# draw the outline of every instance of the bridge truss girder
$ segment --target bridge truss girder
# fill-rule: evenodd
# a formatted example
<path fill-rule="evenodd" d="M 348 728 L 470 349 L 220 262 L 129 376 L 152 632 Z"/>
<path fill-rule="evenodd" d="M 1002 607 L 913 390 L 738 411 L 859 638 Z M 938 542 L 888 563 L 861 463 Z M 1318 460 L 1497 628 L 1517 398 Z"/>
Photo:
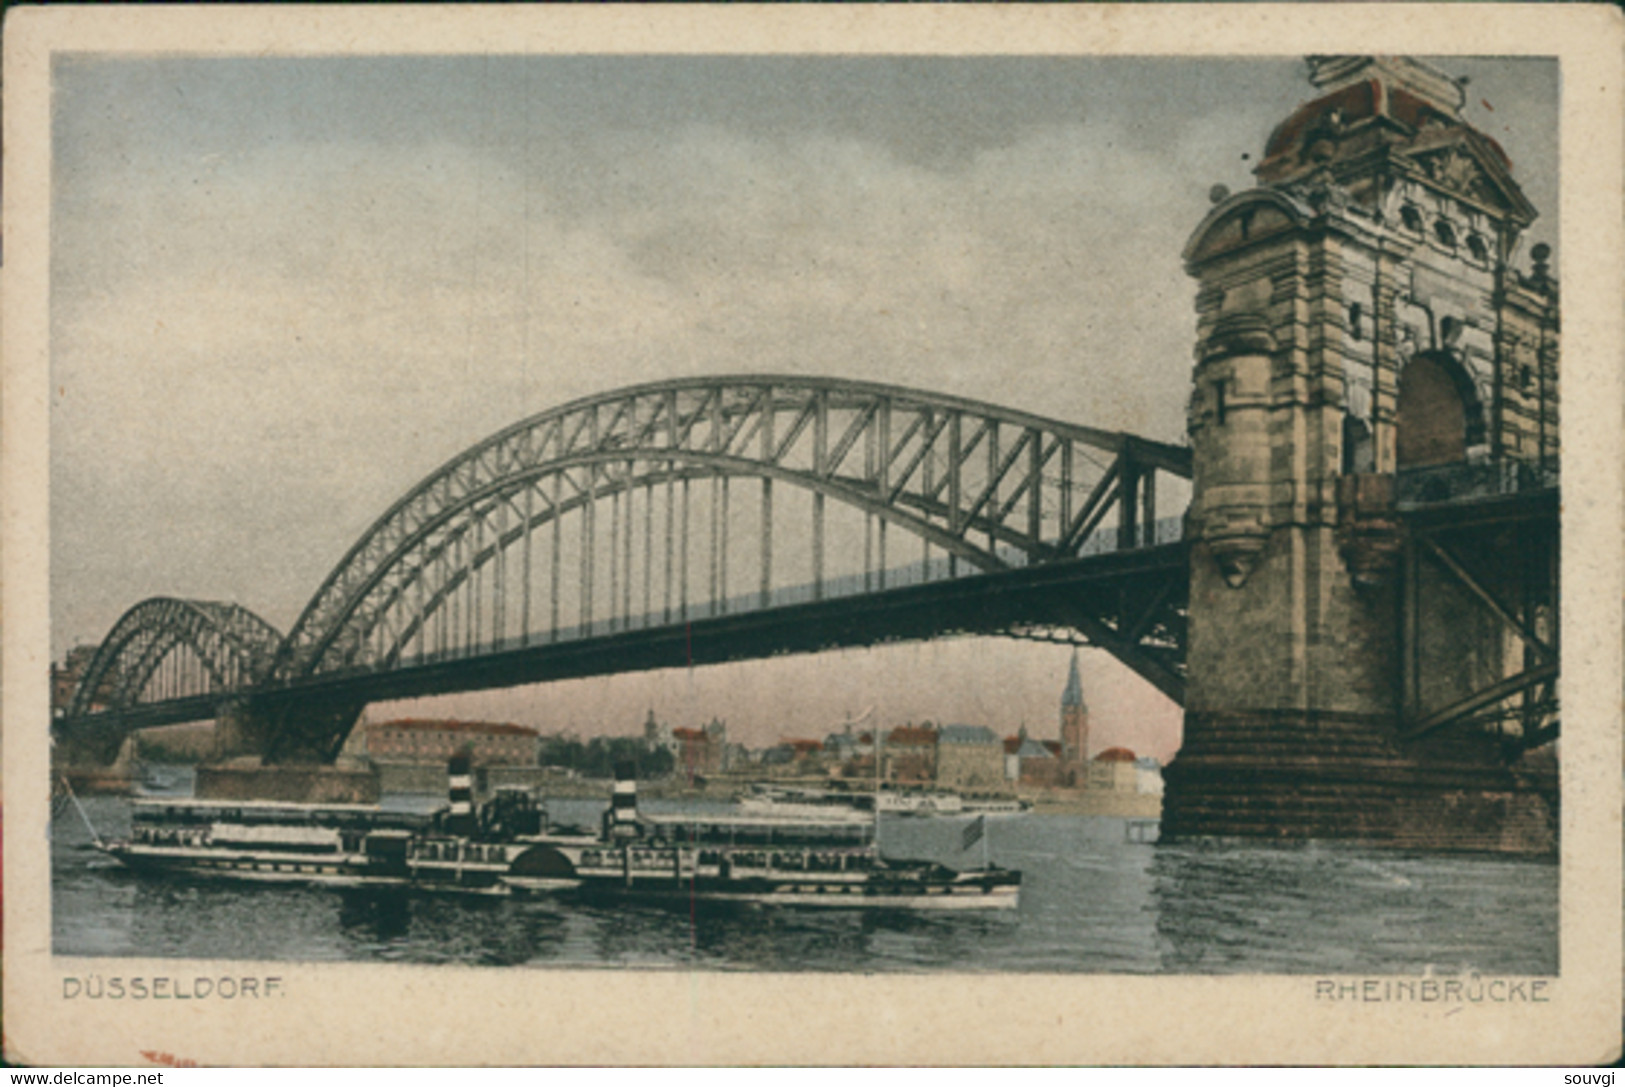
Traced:
<path fill-rule="evenodd" d="M 1188 581 L 1186 546 L 1177 543 L 1129 553 L 1103 555 L 867 594 L 696 619 L 690 622 L 609 632 L 567 641 L 503 649 L 472 659 L 454 658 L 401 668 L 318 675 L 295 686 L 263 689 L 245 706 L 268 762 L 332 761 L 364 704 L 631 672 L 695 667 L 799 654 L 957 636 L 1004 636 L 1103 647 L 1175 701 L 1183 700 L 1184 618 Z"/>
<path fill-rule="evenodd" d="M 1561 737 L 1559 700 L 1561 568 L 1558 491 L 1550 490 L 1455 509 L 1444 507 L 1408 515 L 1401 614 L 1402 682 L 1402 734 L 1411 741 L 1443 732 L 1492 731 L 1501 734 L 1503 744 L 1513 756 Z M 1504 663 L 1498 673 L 1443 701 L 1426 695 L 1429 668 L 1425 648 L 1429 640 L 1429 613 L 1419 595 L 1430 585 L 1444 585 L 1457 594 L 1472 616 L 1499 631 L 1509 645 L 1510 666 Z"/>
<path fill-rule="evenodd" d="M 1189 451 L 950 397 L 874 384 L 789 377 L 749 377 L 666 382 L 595 397 L 536 416 L 481 443 L 435 472 L 381 517 L 324 582 L 280 649 L 269 682 L 286 685 L 322 673 L 393 667 L 415 643 L 418 659 L 469 656 L 559 636 L 561 582 L 574 594 L 578 636 L 654 623 L 653 586 L 661 582 L 660 623 L 693 616 L 691 546 L 705 540 L 706 615 L 728 607 L 729 544 L 739 507 L 730 512 L 730 487 L 745 479 L 760 489 L 750 516 L 757 527 L 755 606 L 768 606 L 775 594 L 774 487 L 790 487 L 811 496 L 811 524 L 791 526 L 810 539 L 812 597 L 825 594 L 826 500 L 863 515 L 863 585 L 885 586 L 888 525 L 921 541 L 927 575 L 934 546 L 954 573 L 960 563 L 983 573 L 1051 561 L 1103 546 L 1142 546 L 1156 542 L 1156 475 L 1189 476 Z M 689 526 L 691 488 L 709 487 L 707 533 Z M 552 534 L 547 574 L 533 570 L 531 538 Z M 593 574 L 604 566 L 612 597 L 605 616 Z M 560 554 L 572 546 L 580 566 L 573 578 L 560 569 Z M 645 609 L 634 610 L 633 582 L 641 582 Z M 663 509 L 659 548 L 655 548 L 654 509 Z M 577 526 L 564 544 L 560 524 L 568 516 Z M 538 608 L 548 615 L 540 633 Z"/>
<path fill-rule="evenodd" d="M 90 715 L 78 723 L 76 735 L 101 737 L 110 760 L 123 736 L 136 727 L 211 717 L 232 722 L 229 745 L 261 754 L 268 762 L 331 762 L 366 703 L 626 672 L 718 664 L 781 655 L 953 636 L 1001 636 L 1105 648 L 1176 702 L 1183 700 L 1185 607 L 1188 592 L 1187 547 L 1179 543 L 895 589 L 879 593 L 706 618 L 652 628 L 627 630 L 564 642 L 509 648 L 472 660 L 455 658 L 411 667 L 315 676 L 300 685 L 265 689 L 223 699 L 208 697 L 131 707 L 123 712 Z"/>

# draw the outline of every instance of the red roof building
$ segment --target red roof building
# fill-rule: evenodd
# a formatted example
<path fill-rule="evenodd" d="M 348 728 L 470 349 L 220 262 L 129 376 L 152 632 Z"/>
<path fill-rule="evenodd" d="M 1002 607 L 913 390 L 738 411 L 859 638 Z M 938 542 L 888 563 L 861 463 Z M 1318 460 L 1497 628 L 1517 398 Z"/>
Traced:
<path fill-rule="evenodd" d="M 1008 738 L 1004 742 L 1006 753 L 1006 774 L 1008 778 L 1029 786 L 1050 787 L 1064 784 L 1061 754 L 1062 745 L 1057 741 L 1041 741 L 1028 736 L 1024 728 L 1017 736 Z"/>
<path fill-rule="evenodd" d="M 535 729 L 515 724 L 438 719 L 403 719 L 366 725 L 363 740 L 363 753 L 381 762 L 444 763 L 454 754 L 467 752 L 475 765 L 537 765 L 539 734 Z"/>
<path fill-rule="evenodd" d="M 677 746 L 676 757 L 678 772 L 690 779 L 699 776 L 716 773 L 723 768 L 726 740 L 703 728 L 672 728 L 672 739 Z"/>
<path fill-rule="evenodd" d="M 1088 788 L 1124 792 L 1135 792 L 1138 788 L 1138 776 L 1135 753 L 1126 748 L 1115 745 L 1100 752 L 1089 764 Z"/>

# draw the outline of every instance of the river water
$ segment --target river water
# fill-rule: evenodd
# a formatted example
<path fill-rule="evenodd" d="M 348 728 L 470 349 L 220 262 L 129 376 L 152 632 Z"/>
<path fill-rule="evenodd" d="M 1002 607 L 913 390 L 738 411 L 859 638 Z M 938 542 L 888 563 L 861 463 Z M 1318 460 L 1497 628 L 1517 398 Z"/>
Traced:
<path fill-rule="evenodd" d="M 1498 858 L 1409 854 L 1331 845 L 1155 845 L 1132 842 L 1123 819 L 1037 814 L 988 818 L 986 841 L 991 860 L 1024 873 L 1020 904 L 1015 911 L 934 914 L 751 907 L 707 911 L 618 905 L 611 908 L 546 899 L 481 899 L 396 891 L 326 889 L 137 876 L 93 849 L 88 831 L 71 806 L 53 821 L 53 943 L 57 954 L 311 961 L 361 961 L 558 967 L 613 966 L 782 971 L 1224 973 L 1556 974 L 1558 967 L 1558 867 L 1554 863 Z M 885 853 L 963 865 L 980 861 L 982 845 L 961 853 L 964 818 L 888 818 L 880 830 Z M 90 796 L 81 802 L 101 836 L 128 833 L 130 801 Z M 560 801 L 550 805 L 557 820 L 595 823 L 599 801 Z M 437 797 L 385 797 L 386 807 L 428 809 Z"/>

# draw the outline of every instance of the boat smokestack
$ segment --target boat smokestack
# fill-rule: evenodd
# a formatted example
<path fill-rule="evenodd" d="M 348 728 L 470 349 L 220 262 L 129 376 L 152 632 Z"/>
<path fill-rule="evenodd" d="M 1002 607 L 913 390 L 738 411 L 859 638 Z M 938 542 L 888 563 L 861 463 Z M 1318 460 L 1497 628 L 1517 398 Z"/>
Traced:
<path fill-rule="evenodd" d="M 449 793 L 450 808 L 448 814 L 447 829 L 451 834 L 472 835 L 474 828 L 472 764 L 471 756 L 465 751 L 451 756 L 448 765 Z"/>
<path fill-rule="evenodd" d="M 627 838 L 636 837 L 638 833 L 636 767 L 632 761 L 623 760 L 616 763 L 614 769 L 614 781 L 610 813 L 610 835 L 615 838 Z"/>

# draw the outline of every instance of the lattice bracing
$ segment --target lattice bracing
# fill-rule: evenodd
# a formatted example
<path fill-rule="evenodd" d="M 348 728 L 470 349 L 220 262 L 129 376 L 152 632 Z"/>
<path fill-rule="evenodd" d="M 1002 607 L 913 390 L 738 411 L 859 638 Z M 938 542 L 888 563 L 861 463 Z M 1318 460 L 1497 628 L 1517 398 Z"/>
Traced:
<path fill-rule="evenodd" d="M 280 632 L 252 612 L 236 604 L 160 597 L 138 603 L 121 617 L 101 645 L 78 684 L 66 716 L 73 719 L 92 712 L 125 709 L 139 704 L 203 695 L 224 695 L 248 690 L 263 677 L 282 639 Z"/>
<path fill-rule="evenodd" d="M 868 383 L 792 377 L 739 377 L 663 382 L 596 396 L 537 415 L 478 444 L 433 473 L 381 516 L 323 583 L 277 654 L 270 682 L 289 685 L 309 676 L 427 663 L 1016 567 L 1178 539 L 1178 520 L 1156 518 L 1156 480 L 1189 478 L 1188 450 L 942 395 Z"/>

